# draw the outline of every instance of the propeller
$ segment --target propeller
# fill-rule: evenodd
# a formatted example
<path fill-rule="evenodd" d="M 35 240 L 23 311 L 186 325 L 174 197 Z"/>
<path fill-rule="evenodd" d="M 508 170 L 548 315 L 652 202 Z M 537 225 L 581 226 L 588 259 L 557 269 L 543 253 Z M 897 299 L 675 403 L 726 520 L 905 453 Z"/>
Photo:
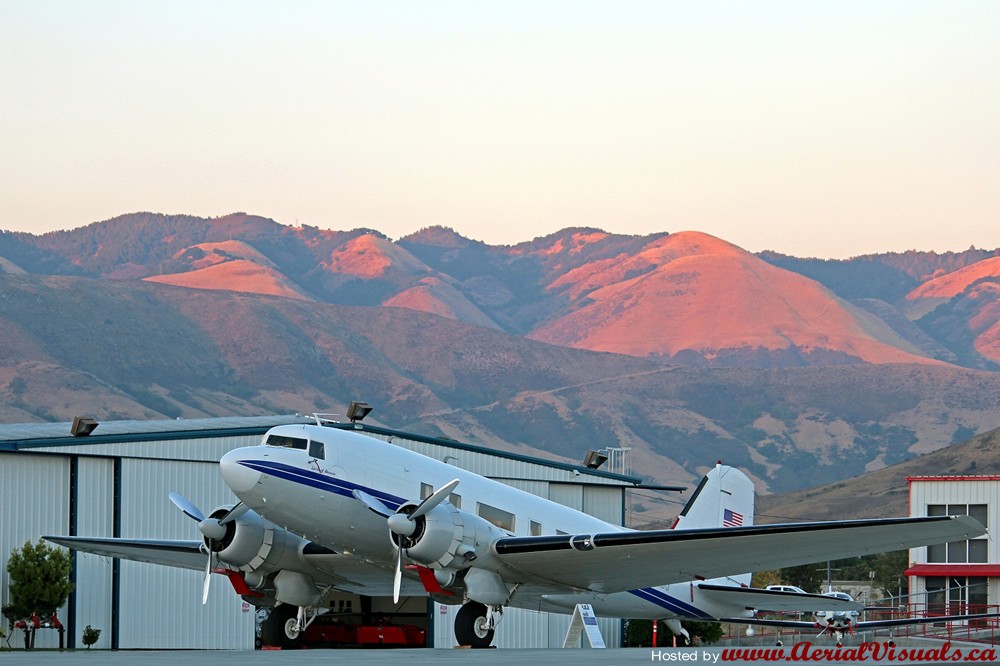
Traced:
<path fill-rule="evenodd" d="M 362 491 L 356 489 L 352 494 L 372 511 L 387 518 L 388 527 L 393 534 L 401 538 L 393 540 L 396 545 L 396 557 L 393 587 L 393 597 L 394 603 L 398 603 L 400 593 L 403 562 L 403 539 L 412 536 L 417 530 L 417 520 L 425 515 L 448 498 L 448 497 L 460 483 L 460 479 L 456 478 L 443 486 L 424 500 L 411 512 L 391 512 L 381 501 Z"/>
<path fill-rule="evenodd" d="M 380 500 L 359 489 L 355 489 L 352 493 L 353 496 L 367 506 L 373 512 L 387 518 L 394 513 L 386 507 Z"/>
<path fill-rule="evenodd" d="M 202 605 L 207 604 L 215 554 L 212 546 L 213 542 L 223 539 L 227 533 L 226 525 L 234 521 L 250 510 L 246 504 L 239 502 L 219 518 L 210 517 L 206 518 L 203 512 L 194 504 L 177 492 L 169 492 L 169 498 L 174 505 L 190 518 L 198 522 L 198 529 L 207 540 L 208 552 L 202 595 Z"/>

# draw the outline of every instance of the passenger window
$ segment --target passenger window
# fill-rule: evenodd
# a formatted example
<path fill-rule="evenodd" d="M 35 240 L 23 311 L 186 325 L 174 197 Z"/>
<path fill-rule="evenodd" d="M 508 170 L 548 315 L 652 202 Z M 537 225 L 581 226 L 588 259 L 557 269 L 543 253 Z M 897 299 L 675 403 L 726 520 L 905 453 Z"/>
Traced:
<path fill-rule="evenodd" d="M 542 536 L 542 524 L 536 521 L 532 520 L 530 522 L 530 536 Z"/>
<path fill-rule="evenodd" d="M 504 510 L 481 503 L 477 503 L 477 511 L 478 515 L 487 521 L 500 528 L 509 532 L 514 532 L 515 528 L 515 515 Z"/>
<path fill-rule="evenodd" d="M 310 440 L 309 445 L 309 456 L 321 460 L 325 459 L 325 447 L 323 442 L 314 441 Z"/>

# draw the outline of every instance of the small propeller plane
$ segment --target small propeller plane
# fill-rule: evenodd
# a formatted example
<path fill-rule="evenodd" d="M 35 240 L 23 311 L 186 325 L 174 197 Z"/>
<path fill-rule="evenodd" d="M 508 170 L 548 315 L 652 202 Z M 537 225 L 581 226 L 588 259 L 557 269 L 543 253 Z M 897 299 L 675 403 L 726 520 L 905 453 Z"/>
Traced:
<path fill-rule="evenodd" d="M 317 424 L 280 425 L 266 432 L 260 445 L 234 449 L 220 459 L 221 477 L 240 501 L 205 514 L 176 492 L 169 497 L 198 526 L 202 539 L 183 541 L 46 535 L 46 540 L 83 552 L 205 571 L 202 602 L 206 602 L 212 572 L 227 574 L 236 592 L 253 605 L 273 608 L 288 639 L 295 639 L 324 609 L 324 598 L 337 591 L 376 596 L 425 594 L 441 604 L 461 605 L 453 627 L 459 645 L 489 647 L 498 621 L 507 606 L 570 614 L 578 603 L 590 603 L 598 616 L 662 619 L 676 635 L 684 635 L 681 619 L 751 618 L 754 609 L 813 611 L 819 607 L 850 611 L 861 605 L 825 597 L 752 589 L 749 572 L 972 538 L 985 533 L 983 526 L 969 516 L 951 516 L 754 525 L 754 486 L 738 469 L 718 464 L 704 477 L 672 529 L 637 531 L 604 522 L 595 517 L 373 437 L 327 425 Z M 541 534 L 529 534 L 528 523 L 541 524 Z M 421 487 L 435 489 L 421 500 Z"/>
<path fill-rule="evenodd" d="M 819 630 L 818 636 L 828 635 L 835 636 L 837 647 L 842 647 L 844 635 L 878 629 L 923 624 L 974 620 L 999 617 L 1000 613 L 981 613 L 958 615 L 929 615 L 922 617 L 901 617 L 889 619 L 862 621 L 859 609 L 844 610 L 842 604 L 835 605 L 829 601 L 824 601 L 813 613 L 814 621 L 758 618 L 728 618 L 729 621 L 752 625 L 801 630 Z M 846 593 L 831 590 L 819 596 L 832 600 L 845 602 L 854 602 L 853 598 Z M 867 610 L 888 610 L 868 608 Z"/>

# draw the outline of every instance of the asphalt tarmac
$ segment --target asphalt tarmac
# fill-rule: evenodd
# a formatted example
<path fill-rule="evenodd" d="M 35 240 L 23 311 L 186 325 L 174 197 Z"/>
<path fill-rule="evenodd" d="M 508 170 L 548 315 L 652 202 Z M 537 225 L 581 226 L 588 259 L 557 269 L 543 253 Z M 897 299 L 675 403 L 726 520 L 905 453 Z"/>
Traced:
<path fill-rule="evenodd" d="M 951 644 L 938 641 L 928 641 L 898 648 L 890 654 L 882 643 L 882 653 L 859 650 L 859 646 L 846 646 L 836 654 L 810 651 L 836 649 L 829 646 L 809 646 L 808 642 L 793 646 L 785 646 L 781 655 L 749 655 L 739 652 L 722 653 L 725 648 L 542 649 L 505 649 L 473 650 L 463 649 L 301 650 L 279 651 L 110 651 L 0 650 L 0 664 L 14 666 L 39 664 L 46 666 L 169 666 L 187 662 L 194 665 L 231 666 L 339 665 L 380 666 L 398 663 L 407 666 L 428 666 L 442 664 L 482 664 L 488 666 L 581 665 L 667 664 L 709 666 L 728 664 L 758 664 L 776 661 L 810 663 L 881 664 L 942 664 L 963 661 L 967 663 L 996 663 L 996 656 L 981 653 L 986 650 L 996 650 L 997 646 L 978 644 Z"/>
<path fill-rule="evenodd" d="M 407 666 L 429 666 L 441 664 L 482 664 L 488 666 L 531 666 L 535 664 L 564 664 L 568 665 L 591 664 L 650 664 L 652 651 L 649 647 L 628 649 L 570 649 L 564 650 L 542 649 L 496 649 L 480 650 L 458 649 L 307 650 L 219 651 L 89 651 L 85 650 L 63 651 L 0 651 L 0 665 L 18 666 L 38 664 L 46 666 L 172 666 L 185 663 L 193 665 L 228 666 L 340 665 L 381 666 L 398 663 Z M 690 653 L 687 664 L 710 663 L 701 661 L 697 649 L 671 649 L 670 653 Z"/>

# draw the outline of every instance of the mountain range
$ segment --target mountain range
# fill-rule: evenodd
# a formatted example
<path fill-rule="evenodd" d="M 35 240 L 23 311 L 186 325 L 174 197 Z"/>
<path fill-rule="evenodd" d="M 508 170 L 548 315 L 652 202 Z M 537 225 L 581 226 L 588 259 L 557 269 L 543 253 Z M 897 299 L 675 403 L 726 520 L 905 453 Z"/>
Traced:
<path fill-rule="evenodd" d="M 802 259 L 769 252 L 753 254 L 725 241 L 693 230 L 631 237 L 575 227 L 513 246 L 490 246 L 436 226 L 394 241 L 374 230 L 337 231 L 288 226 L 243 212 L 218 218 L 140 213 L 49 234 L 0 233 L 0 420 L 64 420 L 85 412 L 104 418 L 139 418 L 336 410 L 352 399 L 364 399 L 378 409 L 372 416 L 391 426 L 562 459 L 579 460 L 588 448 L 630 447 L 633 468 L 654 483 L 689 482 L 720 457 L 748 469 L 763 489 L 772 493 L 833 482 L 934 451 L 1000 425 L 1000 250 L 888 253 L 843 260 Z"/>

